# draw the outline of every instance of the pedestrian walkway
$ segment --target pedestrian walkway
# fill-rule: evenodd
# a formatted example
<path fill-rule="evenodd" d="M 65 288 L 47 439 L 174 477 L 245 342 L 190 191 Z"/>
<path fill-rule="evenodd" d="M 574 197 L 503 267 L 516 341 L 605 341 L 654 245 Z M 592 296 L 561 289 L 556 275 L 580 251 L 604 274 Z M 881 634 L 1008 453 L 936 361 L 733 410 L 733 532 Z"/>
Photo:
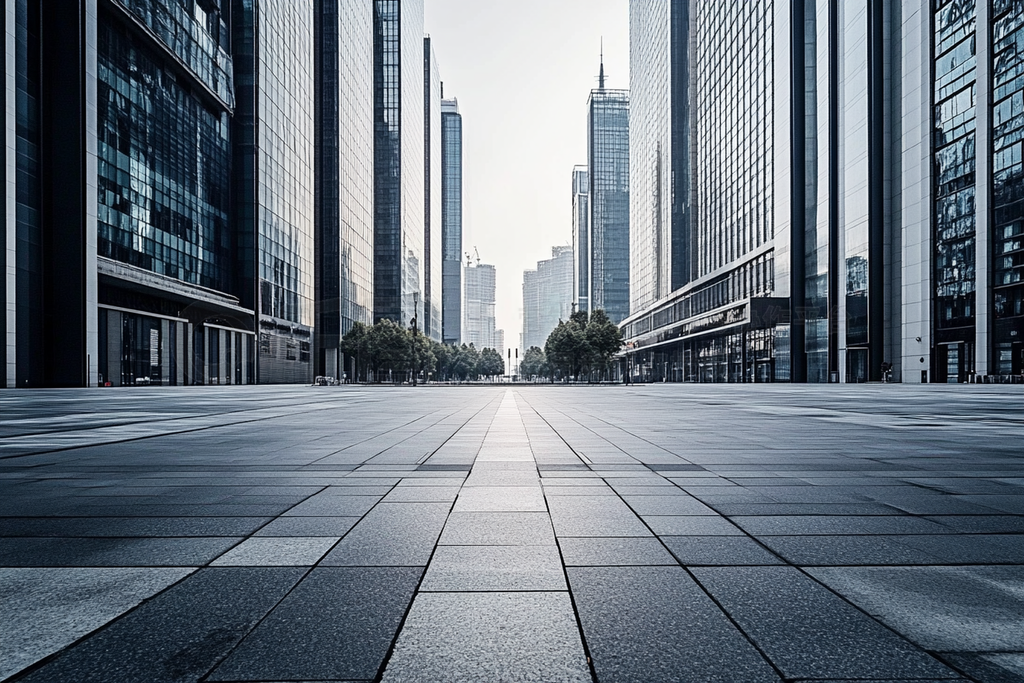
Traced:
<path fill-rule="evenodd" d="M 273 683 L 288 681 L 694 681 L 1024 681 L 1024 502 L 1022 394 L 1007 388 L 811 387 L 667 387 L 233 388 L 118 392 L 119 408 L 105 417 L 98 391 L 26 395 L 55 421 L 21 408 L 19 420 L 0 425 L 0 665 L 0 681 L 220 681 Z M 21 394 L 0 396 L 5 408 Z"/>

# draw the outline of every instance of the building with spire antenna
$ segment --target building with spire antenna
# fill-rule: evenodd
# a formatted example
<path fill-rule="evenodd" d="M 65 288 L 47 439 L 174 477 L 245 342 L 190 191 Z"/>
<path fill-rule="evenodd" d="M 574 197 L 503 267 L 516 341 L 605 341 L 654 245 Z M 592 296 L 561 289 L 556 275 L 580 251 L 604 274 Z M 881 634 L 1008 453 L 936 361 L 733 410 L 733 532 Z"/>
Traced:
<path fill-rule="evenodd" d="M 599 75 L 599 88 L 591 91 L 588 106 L 588 180 L 589 240 L 588 288 L 590 310 L 603 309 L 615 324 L 628 317 L 630 310 L 630 175 L 629 140 L 629 91 L 606 88 L 602 46 Z"/>

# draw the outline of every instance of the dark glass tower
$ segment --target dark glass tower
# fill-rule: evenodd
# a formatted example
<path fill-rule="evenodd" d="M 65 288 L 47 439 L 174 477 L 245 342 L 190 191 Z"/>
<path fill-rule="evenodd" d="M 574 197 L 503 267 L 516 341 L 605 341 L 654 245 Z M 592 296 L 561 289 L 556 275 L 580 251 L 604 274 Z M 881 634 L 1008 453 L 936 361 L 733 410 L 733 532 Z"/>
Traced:
<path fill-rule="evenodd" d="M 234 124 L 235 144 L 235 235 L 242 260 L 238 280 L 244 305 L 252 305 L 258 313 L 258 379 L 260 383 L 307 383 L 313 380 L 314 271 L 314 167 L 315 145 L 314 94 L 314 9 L 312 0 L 288 4 L 250 0 L 233 0 L 233 28 L 238 101 Z"/>
<path fill-rule="evenodd" d="M 591 257 L 589 233 L 589 183 L 587 167 L 578 165 L 573 171 L 572 187 L 573 221 L 573 287 L 572 300 L 577 310 L 589 312 L 589 274 Z"/>
<path fill-rule="evenodd" d="M 462 344 L 462 244 L 463 212 L 463 143 L 462 120 L 456 99 L 442 100 L 442 216 L 443 282 L 442 289 L 443 343 L 448 344 Z"/>
<path fill-rule="evenodd" d="M 442 105 L 442 86 L 437 61 L 430 38 L 426 37 L 423 42 L 424 158 L 424 291 L 420 329 L 424 334 L 437 341 L 442 340 L 443 256 L 442 234 L 443 230 L 443 162 Z"/>
<path fill-rule="evenodd" d="M 423 303 L 424 223 L 424 141 L 423 0 L 374 0 L 374 216 L 374 320 L 390 319 L 402 325 L 409 325 Z"/>
<path fill-rule="evenodd" d="M 316 16 L 316 123 L 316 230 L 316 318 L 315 371 L 317 375 L 341 378 L 346 371 L 353 372 L 341 356 L 340 341 L 356 322 L 372 325 L 373 283 L 373 14 L 371 5 L 353 0 L 318 0 Z"/>
<path fill-rule="evenodd" d="M 592 310 L 603 309 L 614 324 L 630 316 L 630 222 L 629 91 L 605 89 L 602 63 L 601 70 L 601 87 L 591 92 L 588 110 L 588 140 L 590 267 L 590 306 Z"/>

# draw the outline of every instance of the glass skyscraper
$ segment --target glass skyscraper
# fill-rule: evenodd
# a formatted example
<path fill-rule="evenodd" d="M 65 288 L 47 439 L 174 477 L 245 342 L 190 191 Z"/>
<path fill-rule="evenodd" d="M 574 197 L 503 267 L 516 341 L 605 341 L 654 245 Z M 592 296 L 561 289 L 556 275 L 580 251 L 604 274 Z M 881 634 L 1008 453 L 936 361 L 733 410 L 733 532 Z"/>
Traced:
<path fill-rule="evenodd" d="M 543 349 L 550 334 L 560 321 L 567 321 L 572 313 L 575 262 L 573 248 L 566 246 L 552 247 L 552 258 L 539 261 L 535 270 L 524 271 L 523 280 L 523 330 L 522 339 L 523 351 L 535 346 Z"/>
<path fill-rule="evenodd" d="M 372 324 L 373 296 L 373 16 L 372 5 L 352 0 L 318 0 L 316 11 L 316 237 L 316 375 L 342 377 L 346 370 L 352 370 L 341 356 L 340 339 L 355 323 Z"/>
<path fill-rule="evenodd" d="M 477 349 L 492 348 L 504 355 L 504 332 L 496 328 L 495 307 L 496 303 L 496 270 L 494 266 L 477 262 L 466 265 L 464 272 L 464 301 L 463 344 L 473 344 Z"/>
<path fill-rule="evenodd" d="M 235 224 L 243 258 L 240 284 L 258 315 L 258 382 L 263 383 L 309 383 L 313 378 L 312 350 L 314 318 L 314 225 L 315 203 L 314 178 L 315 137 L 314 96 L 314 0 L 286 3 L 233 0 L 234 44 L 238 101 L 235 118 Z"/>
<path fill-rule="evenodd" d="M 591 310 L 603 309 L 614 324 L 630 316 L 630 245 L 629 126 L 630 116 L 628 91 L 605 89 L 602 64 L 601 87 L 591 92 L 588 108 L 589 245 L 590 249 L 589 278 L 589 305 Z"/>
<path fill-rule="evenodd" d="M 691 242 L 688 211 L 691 194 L 689 183 L 690 144 L 689 59 L 689 0 L 652 0 L 644 3 L 630 3 L 630 233 L 630 310 L 641 310 L 686 284 L 691 278 Z"/>
<path fill-rule="evenodd" d="M 591 256 L 589 234 L 589 178 L 586 166 L 578 166 L 573 169 L 572 184 L 573 256 L 574 260 L 573 273 L 573 286 L 572 299 L 578 311 L 589 311 L 589 277 Z"/>
<path fill-rule="evenodd" d="M 462 344 L 462 244 L 463 212 L 463 145 L 462 120 L 456 99 L 444 99 L 442 103 L 442 226 L 443 274 L 442 294 L 443 340 L 444 344 Z"/>
<path fill-rule="evenodd" d="M 409 325 L 423 304 L 424 224 L 424 136 L 423 0 L 374 0 L 374 158 L 374 320 L 390 319 L 404 326 Z"/>
<path fill-rule="evenodd" d="M 443 238 L 443 186 L 442 175 L 443 159 L 442 108 L 441 104 L 442 88 L 437 60 L 430 37 L 425 37 L 423 43 L 424 152 L 424 293 L 422 306 L 421 329 L 424 334 L 437 341 L 442 340 Z"/>

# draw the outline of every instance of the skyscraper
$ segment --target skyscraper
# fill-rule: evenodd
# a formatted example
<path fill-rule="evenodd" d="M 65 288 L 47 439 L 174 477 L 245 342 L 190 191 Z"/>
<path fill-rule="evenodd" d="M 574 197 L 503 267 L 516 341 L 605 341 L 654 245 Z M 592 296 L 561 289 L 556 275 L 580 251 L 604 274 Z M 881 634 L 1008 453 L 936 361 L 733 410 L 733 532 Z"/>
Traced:
<path fill-rule="evenodd" d="M 373 12 L 370 4 L 351 0 L 317 0 L 316 21 L 316 299 L 315 370 L 317 375 L 341 377 L 347 369 L 339 348 L 341 339 L 356 323 L 373 324 Z"/>
<path fill-rule="evenodd" d="M 589 279 L 589 305 L 591 310 L 603 309 L 615 324 L 630 316 L 630 255 L 629 118 L 629 91 L 605 89 L 603 59 L 599 87 L 591 92 L 588 105 L 589 242 L 590 246 Z"/>
<path fill-rule="evenodd" d="M 573 250 L 574 261 L 573 274 L 573 290 L 572 299 L 579 311 L 589 311 L 589 278 L 591 253 L 589 235 L 589 180 L 586 166 L 576 166 L 573 170 L 572 188 Z"/>
<path fill-rule="evenodd" d="M 691 237 L 688 219 L 690 193 L 689 180 L 690 130 L 689 77 L 689 23 L 690 3 L 686 0 L 651 0 L 646 3 L 631 3 L 630 19 L 630 242 L 631 246 L 630 281 L 631 311 L 641 310 L 686 284 L 691 278 Z"/>
<path fill-rule="evenodd" d="M 560 321 L 568 320 L 572 313 L 574 272 L 575 268 L 574 251 L 570 246 L 552 247 L 552 258 L 539 261 L 535 270 L 524 271 L 523 280 L 523 329 L 522 342 L 524 351 L 534 346 L 544 348 L 547 338 Z"/>
<path fill-rule="evenodd" d="M 441 109 L 442 86 L 437 61 L 430 37 L 423 39 L 424 86 L 423 90 L 424 106 L 423 126 L 424 130 L 424 292 L 421 329 L 425 335 L 437 341 L 442 340 L 442 266 L 443 258 L 442 236 L 443 194 L 442 167 L 443 163 Z"/>
<path fill-rule="evenodd" d="M 645 275 L 634 278 L 634 302 L 645 306 L 624 323 L 636 363 L 649 378 L 701 381 L 871 381 L 887 376 L 906 382 L 1004 381 L 1024 370 L 1020 195 L 1024 180 L 1017 136 L 1024 121 L 1014 107 L 1022 88 L 1016 75 L 1020 60 L 1011 47 L 1024 30 L 1022 14 L 1007 3 L 961 1 L 934 4 L 917 0 L 898 3 L 764 2 L 690 4 L 691 15 L 669 3 L 631 3 L 634 117 L 650 120 L 651 92 L 667 83 L 656 63 L 682 58 L 688 113 L 663 99 L 658 111 L 669 112 L 690 143 L 683 168 L 674 165 L 675 197 L 686 180 L 683 235 L 689 235 L 690 279 L 667 294 L 647 287 Z M 645 239 L 638 225 L 651 213 L 645 199 L 659 195 L 649 189 L 636 196 L 648 173 L 634 175 L 634 263 L 651 261 L 646 245 L 656 244 L 654 261 L 663 263 L 667 241 Z M 657 127 L 637 123 L 633 128 L 635 160 L 641 147 L 658 149 Z M 657 33 L 676 36 L 652 54 Z"/>
<path fill-rule="evenodd" d="M 423 303 L 424 227 L 424 42 L 423 0 L 374 0 L 374 127 L 375 131 L 374 204 L 374 320 L 387 318 L 405 326 L 409 325 Z"/>
<path fill-rule="evenodd" d="M 464 299 L 463 344 L 473 344 L 479 351 L 485 348 L 492 348 L 504 353 L 504 332 L 496 328 L 495 312 L 496 290 L 496 271 L 493 265 L 483 264 L 478 261 L 465 265 L 464 276 L 465 289 Z"/>
<path fill-rule="evenodd" d="M 443 271 L 442 295 L 443 341 L 447 344 L 462 344 L 462 254 L 463 202 L 463 145 L 462 120 L 456 99 L 444 99 L 442 103 L 442 227 Z"/>
<path fill-rule="evenodd" d="M 233 13 L 238 101 L 235 119 L 235 236 L 241 246 L 243 303 L 258 310 L 258 378 L 260 383 L 307 383 L 313 380 L 312 348 L 314 317 L 314 221 L 315 207 L 314 174 L 315 141 L 314 96 L 314 1 L 306 0 L 286 4 L 248 0 L 233 0 Z M 249 283 L 256 281 L 255 293 Z"/>

